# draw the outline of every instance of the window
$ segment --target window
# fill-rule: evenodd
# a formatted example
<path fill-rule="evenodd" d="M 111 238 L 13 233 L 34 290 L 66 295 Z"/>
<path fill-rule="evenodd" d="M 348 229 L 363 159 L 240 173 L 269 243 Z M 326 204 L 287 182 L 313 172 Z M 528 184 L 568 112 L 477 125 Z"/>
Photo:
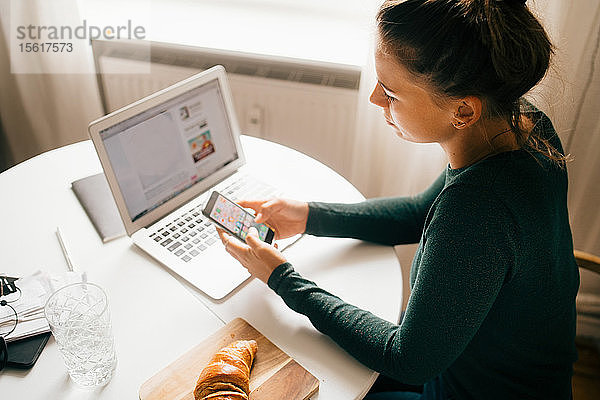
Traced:
<path fill-rule="evenodd" d="M 283 9 L 296 10 L 302 10 L 308 13 L 327 13 L 329 18 L 336 19 L 361 18 L 372 12 L 383 0 L 230 0 L 223 3 L 246 3 Z"/>
<path fill-rule="evenodd" d="M 146 28 L 147 40 L 252 53 L 355 65 L 359 66 L 365 63 L 370 43 L 375 10 L 382 0 L 161 0 L 132 0 L 125 2 L 114 0 L 79 0 L 81 17 L 102 26 L 111 24 L 114 20 L 125 21 L 132 20 L 134 24 L 142 25 Z"/>

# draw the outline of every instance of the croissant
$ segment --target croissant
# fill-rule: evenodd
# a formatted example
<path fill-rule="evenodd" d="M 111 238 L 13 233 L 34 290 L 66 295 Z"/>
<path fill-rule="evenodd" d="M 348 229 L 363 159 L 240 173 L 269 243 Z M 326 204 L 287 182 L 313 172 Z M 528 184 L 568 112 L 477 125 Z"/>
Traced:
<path fill-rule="evenodd" d="M 201 373 L 197 382 L 194 392 L 194 396 L 195 400 L 248 400 L 249 390 L 249 378 L 252 365 L 257 349 L 257 343 L 253 340 L 247 341 L 237 341 L 223 348 L 212 357 L 208 364 Z"/>

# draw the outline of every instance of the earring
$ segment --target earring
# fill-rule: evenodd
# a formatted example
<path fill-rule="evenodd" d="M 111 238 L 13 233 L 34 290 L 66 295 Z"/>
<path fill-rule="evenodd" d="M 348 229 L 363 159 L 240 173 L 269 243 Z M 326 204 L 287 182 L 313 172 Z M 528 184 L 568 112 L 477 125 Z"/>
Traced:
<path fill-rule="evenodd" d="M 456 120 L 452 122 L 452 126 L 457 129 L 461 129 L 465 127 L 467 122 Z"/>

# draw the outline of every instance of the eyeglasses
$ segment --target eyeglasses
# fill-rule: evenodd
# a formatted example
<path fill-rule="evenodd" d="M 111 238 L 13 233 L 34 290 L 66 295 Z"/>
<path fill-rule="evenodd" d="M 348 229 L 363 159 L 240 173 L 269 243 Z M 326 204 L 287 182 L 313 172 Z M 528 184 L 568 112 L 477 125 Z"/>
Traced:
<path fill-rule="evenodd" d="M 0 276 L 0 371 L 4 369 L 8 360 L 8 351 L 6 342 L 6 338 L 15 330 L 18 323 L 18 315 L 14 307 L 10 304 L 20 299 L 21 295 L 21 290 L 16 286 L 15 281 L 19 278 L 15 278 L 4 276 Z"/>

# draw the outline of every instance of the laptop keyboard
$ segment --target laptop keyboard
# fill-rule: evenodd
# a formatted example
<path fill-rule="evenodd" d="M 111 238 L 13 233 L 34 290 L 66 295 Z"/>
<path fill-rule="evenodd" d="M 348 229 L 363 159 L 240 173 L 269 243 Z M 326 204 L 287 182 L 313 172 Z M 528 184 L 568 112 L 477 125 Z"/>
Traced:
<path fill-rule="evenodd" d="M 149 232 L 149 236 L 176 256 L 187 263 L 220 240 L 213 224 L 202 213 L 203 203 L 185 212 L 174 220 L 162 227 L 158 226 Z M 276 189 L 247 175 L 243 175 L 222 188 L 216 188 L 220 193 L 234 201 L 244 198 L 249 199 L 259 199 L 277 196 L 282 194 Z"/>

